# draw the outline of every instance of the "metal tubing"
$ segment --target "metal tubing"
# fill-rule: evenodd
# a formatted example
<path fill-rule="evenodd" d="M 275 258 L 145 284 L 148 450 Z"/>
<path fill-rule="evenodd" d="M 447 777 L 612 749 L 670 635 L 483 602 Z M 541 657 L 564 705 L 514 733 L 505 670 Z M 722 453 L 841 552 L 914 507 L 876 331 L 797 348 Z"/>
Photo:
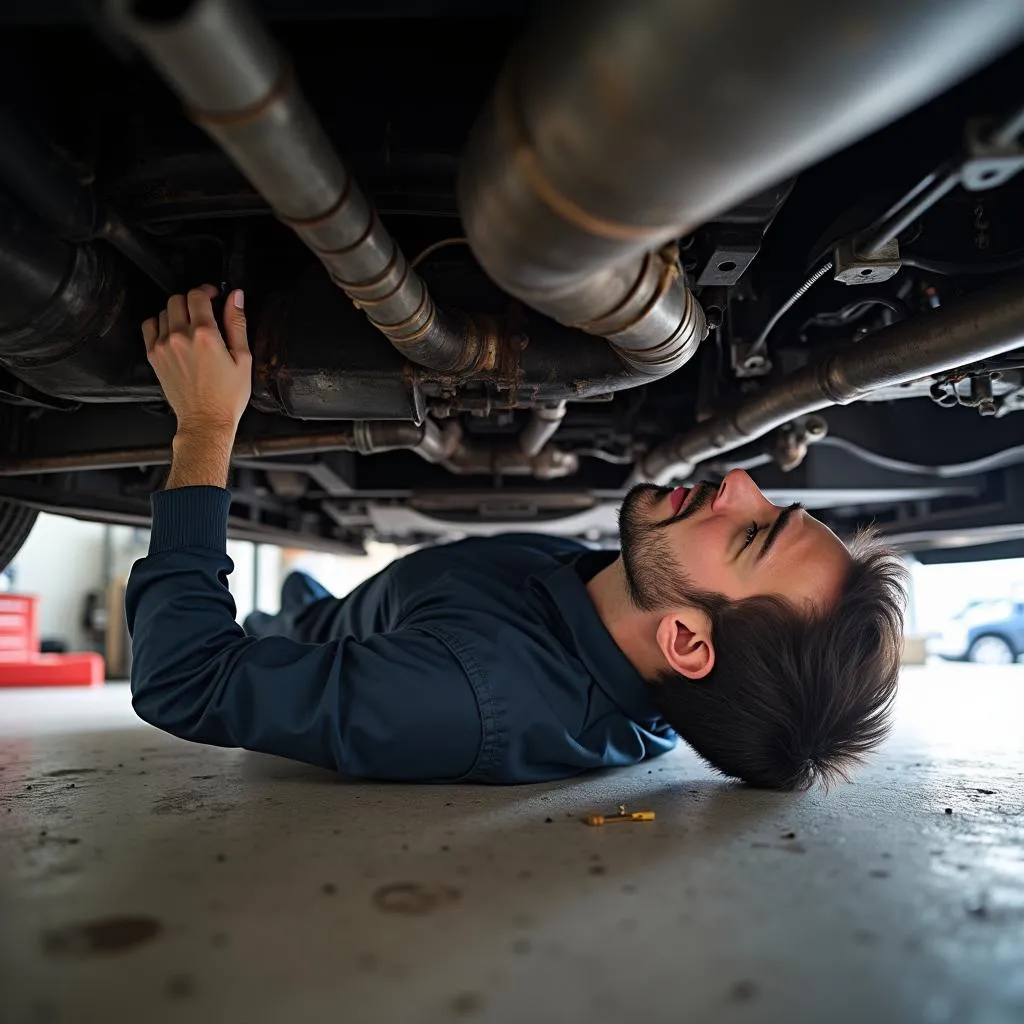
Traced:
<path fill-rule="evenodd" d="M 74 249 L 44 229 L 33 214 L 17 207 L 0 195 L 0 314 L 0 356 L 8 353 L 1 336 L 13 328 L 20 328 L 43 313 L 60 290 L 74 261 Z"/>
<path fill-rule="evenodd" d="M 1012 44 L 1024 32 L 1024 7 L 999 0 L 868 0 L 854 5 L 807 0 L 754 4 L 741 0 L 686 4 L 675 0 L 592 0 L 571 5 L 527 39 L 505 67 L 492 100 L 471 135 L 460 174 L 459 202 L 466 233 L 481 265 L 505 290 L 563 323 L 605 336 L 638 373 L 682 365 L 705 334 L 704 320 L 663 245 L 764 189 L 873 131 L 930 98 Z"/>
<path fill-rule="evenodd" d="M 412 449 L 429 462 L 437 464 L 456 475 L 530 476 L 540 479 L 554 479 L 573 474 L 579 469 L 578 456 L 551 446 L 546 447 L 534 454 L 527 453 L 517 446 L 495 444 L 489 445 L 475 444 L 464 437 L 457 422 L 451 421 L 441 428 L 431 421 L 426 421 L 423 441 Z"/>
<path fill-rule="evenodd" d="M 423 426 L 410 423 L 385 421 L 356 421 L 343 430 L 293 436 L 276 436 L 237 439 L 233 449 L 235 459 L 307 454 L 338 450 L 353 451 L 369 454 L 398 449 L 413 448 L 422 443 L 425 431 Z M 0 476 L 19 476 L 88 470 L 115 469 L 142 466 L 170 464 L 172 451 L 170 444 L 66 455 L 16 457 L 0 460 Z"/>
<path fill-rule="evenodd" d="M 126 300 L 121 264 L 108 248 L 95 245 L 73 245 L 60 241 L 30 212 L 0 197 L 0 365 L 41 394 L 73 401 L 143 401 L 158 398 L 161 392 L 139 342 L 139 318 Z"/>
<path fill-rule="evenodd" d="M 99 238 L 115 247 L 167 293 L 177 290 L 175 276 L 154 249 L 125 224 L 114 210 L 97 199 L 94 191 L 74 178 L 67 166 L 4 111 L 0 110 L 0 178 L 14 194 L 66 241 L 80 243 Z"/>
<path fill-rule="evenodd" d="M 454 421 L 443 430 L 430 420 L 420 425 L 397 421 L 355 421 L 340 430 L 291 436 L 275 436 L 237 439 L 233 449 L 234 460 L 261 459 L 275 456 L 315 454 L 330 451 L 354 451 L 366 455 L 402 449 L 412 450 L 426 460 L 459 475 L 515 475 L 551 479 L 571 474 L 579 467 L 574 455 L 550 448 L 531 456 L 516 449 L 475 445 L 467 442 Z M 0 478 L 90 470 L 107 470 L 171 464 L 172 448 L 167 444 L 77 454 L 17 457 L 0 460 Z"/>
<path fill-rule="evenodd" d="M 963 366 L 1024 346 L 1024 274 L 1018 273 L 1001 280 L 997 285 L 943 308 L 886 327 L 856 343 L 769 386 L 750 399 L 651 451 L 636 465 L 632 480 L 662 482 L 691 475 L 699 462 L 745 444 L 800 416 L 838 404 L 843 405 L 859 400 L 878 388 L 891 387 Z"/>
<path fill-rule="evenodd" d="M 885 212 L 875 225 L 854 238 L 854 247 L 857 254 L 867 257 L 873 256 L 904 231 L 940 200 L 960 184 L 960 166 L 958 161 L 951 161 L 942 167 L 926 176 L 906 195 Z"/>
<path fill-rule="evenodd" d="M 532 457 L 538 455 L 547 443 L 557 432 L 566 414 L 566 402 L 560 402 L 550 406 L 542 406 L 532 411 L 529 421 L 519 437 L 519 445 L 523 453 Z"/>
<path fill-rule="evenodd" d="M 481 339 L 468 318 L 436 308 L 420 276 L 408 266 L 406 258 L 341 160 L 299 88 L 291 68 L 251 9 L 241 0 L 197 0 L 171 20 L 146 17 L 144 6 L 131 0 L 109 0 L 112 18 L 146 54 L 187 106 L 190 116 L 228 155 L 284 221 L 320 259 L 333 280 L 409 360 L 449 373 L 470 367 L 478 355 Z"/>

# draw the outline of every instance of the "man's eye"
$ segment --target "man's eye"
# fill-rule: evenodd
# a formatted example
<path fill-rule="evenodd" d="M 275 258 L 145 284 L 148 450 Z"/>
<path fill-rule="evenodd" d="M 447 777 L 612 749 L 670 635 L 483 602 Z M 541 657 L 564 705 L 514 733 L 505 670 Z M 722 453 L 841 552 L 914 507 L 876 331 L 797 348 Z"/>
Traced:
<path fill-rule="evenodd" d="M 752 522 L 745 534 L 745 541 L 741 551 L 747 549 L 753 542 L 760 530 L 760 528 L 756 522 Z"/>

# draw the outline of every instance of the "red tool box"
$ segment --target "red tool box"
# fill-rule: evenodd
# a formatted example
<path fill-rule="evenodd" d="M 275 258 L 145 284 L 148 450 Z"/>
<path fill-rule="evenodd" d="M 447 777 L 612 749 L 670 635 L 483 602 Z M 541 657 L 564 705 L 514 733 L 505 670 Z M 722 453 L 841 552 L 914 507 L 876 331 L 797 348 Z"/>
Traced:
<path fill-rule="evenodd" d="M 38 598 L 24 595 L 0 594 L 0 686 L 85 686 L 103 684 L 105 676 L 103 658 L 97 653 L 41 654 L 39 650 Z"/>

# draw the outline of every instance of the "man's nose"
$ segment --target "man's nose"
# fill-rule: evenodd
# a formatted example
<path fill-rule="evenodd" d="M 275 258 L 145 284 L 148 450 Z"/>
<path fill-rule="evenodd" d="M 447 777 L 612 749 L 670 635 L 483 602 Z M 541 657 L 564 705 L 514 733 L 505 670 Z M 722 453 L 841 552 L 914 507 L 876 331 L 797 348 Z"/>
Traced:
<path fill-rule="evenodd" d="M 713 510 L 722 513 L 741 513 L 753 516 L 760 515 L 774 508 L 765 497 L 746 471 L 739 469 L 733 469 L 725 477 L 713 502 Z"/>

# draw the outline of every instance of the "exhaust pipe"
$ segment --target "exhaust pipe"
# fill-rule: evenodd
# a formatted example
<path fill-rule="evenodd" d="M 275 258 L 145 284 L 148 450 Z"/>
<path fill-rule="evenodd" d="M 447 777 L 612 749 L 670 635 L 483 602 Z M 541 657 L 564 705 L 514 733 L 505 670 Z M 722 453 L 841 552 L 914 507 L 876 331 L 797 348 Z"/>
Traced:
<path fill-rule="evenodd" d="M 332 279 L 405 356 L 420 365 L 444 372 L 457 372 L 473 366 L 483 341 L 467 316 L 439 309 L 333 147 L 300 90 L 291 67 L 249 7 L 238 0 L 198 0 L 190 5 L 174 4 L 171 18 L 161 14 L 167 5 L 139 0 L 108 0 L 112 21 L 141 49 L 184 102 L 192 119 L 225 151 L 276 212 L 322 262 Z"/>
<path fill-rule="evenodd" d="M 562 323 L 605 337 L 634 372 L 661 375 L 685 363 L 707 331 L 702 313 L 681 276 L 674 251 L 663 246 L 738 203 L 879 128 L 943 90 L 1016 41 L 1024 30 L 1020 5 L 999 0 L 866 0 L 854 4 L 801 0 L 752 4 L 747 0 L 684 3 L 679 0 L 593 0 L 572 6 L 525 40 L 504 69 L 494 95 L 470 137 L 459 181 L 459 203 L 466 234 L 479 263 L 504 290 Z"/>
<path fill-rule="evenodd" d="M 631 483 L 647 481 L 662 483 L 691 476 L 700 462 L 743 445 L 800 416 L 832 406 L 853 403 L 880 387 L 891 387 L 947 371 L 1024 346 L 1024 274 L 1017 273 L 988 289 L 933 312 L 902 321 L 883 329 L 817 363 L 811 364 L 759 392 L 756 396 L 651 451 L 635 468 Z"/>
<path fill-rule="evenodd" d="M 426 434 L 426 426 L 412 423 L 388 421 L 355 421 L 329 431 L 288 436 L 242 437 L 236 439 L 232 452 L 233 460 L 261 459 L 339 451 L 352 451 L 364 454 L 374 454 L 404 449 L 424 450 L 423 457 L 429 460 L 431 451 Z M 0 459 L 0 477 L 10 477 L 92 470 L 106 470 L 171 464 L 172 449 L 169 443 L 161 445 L 149 445 L 103 451 L 68 454 L 17 456 Z M 288 469 L 288 463 L 281 463 L 281 468 Z"/>
<path fill-rule="evenodd" d="M 8 201 L 0 190 L 0 366 L 19 379 L 10 397 L 43 407 L 66 408 L 76 402 L 149 402 L 162 396 L 159 386 L 147 363 L 138 340 L 141 315 L 131 303 L 119 261 L 107 246 L 70 244 L 56 237 L 34 214 Z"/>
<path fill-rule="evenodd" d="M 772 4 L 600 0 L 572 11 L 548 31 L 533 32 L 508 66 L 471 138 L 460 174 L 459 199 L 467 236 L 479 262 L 504 290 L 561 322 L 606 338 L 628 371 L 617 383 L 622 388 L 669 374 L 690 359 L 707 332 L 703 310 L 683 281 L 672 240 L 723 210 L 899 116 L 1013 43 L 1023 29 L 1018 6 L 999 0 L 865 0 L 855 6 L 788 0 L 784 19 Z M 409 360 L 446 373 L 493 369 L 494 339 L 461 313 L 439 310 L 335 152 L 269 35 L 242 0 L 196 0 L 167 19 L 156 0 L 107 0 L 113 17 L 183 98 L 196 122 L 218 143 L 323 263 L 334 280 Z"/>
<path fill-rule="evenodd" d="M 464 438 L 458 425 L 452 421 L 443 429 L 431 421 L 418 424 L 404 422 L 363 420 L 334 426 L 332 430 L 289 436 L 241 437 L 236 440 L 232 453 L 233 460 L 241 462 L 279 457 L 349 451 L 370 455 L 399 450 L 411 450 L 425 460 L 460 475 L 516 475 L 548 480 L 572 474 L 578 469 L 578 459 L 574 455 L 552 447 L 544 447 L 531 455 L 513 447 L 498 448 L 476 445 Z M 94 452 L 0 457 L 0 478 L 86 471 L 106 470 L 171 464 L 172 446 L 168 443 Z M 280 469 L 294 468 L 287 462 L 281 462 Z"/>

